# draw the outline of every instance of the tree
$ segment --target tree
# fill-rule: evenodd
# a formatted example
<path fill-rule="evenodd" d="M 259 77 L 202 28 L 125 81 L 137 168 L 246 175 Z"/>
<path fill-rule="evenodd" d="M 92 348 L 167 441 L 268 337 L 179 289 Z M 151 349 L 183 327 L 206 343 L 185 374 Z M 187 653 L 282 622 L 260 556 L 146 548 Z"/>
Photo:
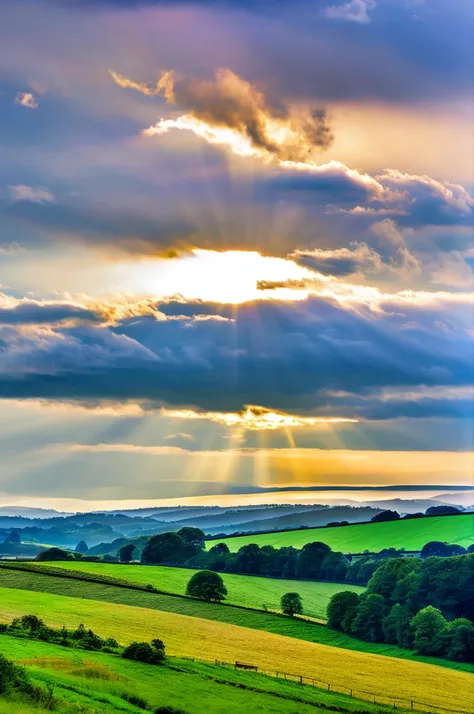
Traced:
<path fill-rule="evenodd" d="M 81 540 L 77 545 L 75 549 L 75 553 L 85 554 L 87 553 L 89 549 L 85 541 Z"/>
<path fill-rule="evenodd" d="M 411 622 L 411 626 L 414 638 L 414 648 L 418 654 L 427 655 L 438 655 L 442 653 L 444 648 L 443 636 L 447 627 L 447 622 L 440 610 L 432 606 L 427 606 L 416 614 Z"/>
<path fill-rule="evenodd" d="M 425 512 L 426 515 L 450 515 L 459 514 L 463 512 L 454 506 L 446 505 L 441 505 L 439 506 L 433 506 L 428 508 Z"/>
<path fill-rule="evenodd" d="M 424 545 L 419 556 L 423 559 L 430 557 L 449 557 L 457 555 L 461 555 L 466 553 L 466 549 L 456 544 L 447 544 L 446 542 L 434 541 L 430 541 Z"/>
<path fill-rule="evenodd" d="M 345 579 L 349 563 L 343 554 L 339 552 L 334 552 L 330 551 L 324 558 L 321 564 L 321 571 L 320 569 L 321 578 L 325 580 L 336 581 L 342 581 Z"/>
<path fill-rule="evenodd" d="M 357 607 L 360 601 L 359 595 L 352 591 L 342 591 L 333 595 L 327 607 L 328 627 L 345 632 L 350 632 L 352 621 L 356 615 Z"/>
<path fill-rule="evenodd" d="M 143 642 L 132 642 L 123 650 L 122 657 L 124 658 L 156 665 L 162 663 L 165 658 L 165 646 L 162 640 L 158 639 L 154 639 L 151 643 Z"/>
<path fill-rule="evenodd" d="M 446 649 L 446 656 L 450 659 L 455 661 L 470 662 L 474 662 L 474 624 L 469 620 L 465 618 L 460 618 L 454 620 L 449 624 L 444 636 Z"/>
<path fill-rule="evenodd" d="M 371 518 L 371 522 L 384 522 L 396 520 L 400 519 L 400 514 L 396 511 L 389 510 L 385 510 L 378 514 L 377 514 Z"/>
<path fill-rule="evenodd" d="M 141 560 L 142 563 L 149 563 L 153 564 L 170 562 L 171 563 L 183 562 L 186 558 L 186 546 L 183 540 L 177 533 L 171 532 L 164 533 L 152 536 L 144 548 L 142 553 Z"/>
<path fill-rule="evenodd" d="M 296 614 L 302 614 L 303 609 L 302 606 L 302 601 L 300 595 L 296 592 L 288 592 L 282 596 L 280 603 L 282 611 L 286 614 L 292 616 Z"/>
<path fill-rule="evenodd" d="M 357 637 L 364 640 L 372 642 L 382 642 L 384 639 L 383 622 L 386 612 L 386 607 L 384 599 L 381 595 L 375 594 L 370 594 L 361 598 L 357 610 L 356 615 L 351 626 L 351 632 Z"/>
<path fill-rule="evenodd" d="M 133 543 L 129 543 L 124 545 L 120 548 L 118 552 L 119 556 L 119 561 L 122 563 L 129 563 L 132 559 L 133 554 L 136 549 L 135 545 Z"/>
<path fill-rule="evenodd" d="M 331 551 L 330 547 L 326 544 L 321 542 L 313 542 L 305 545 L 299 553 L 297 557 L 296 577 L 308 579 L 318 579 L 321 575 L 321 567 L 324 559 Z"/>
<path fill-rule="evenodd" d="M 406 606 L 396 603 L 391 609 L 389 614 L 384 619 L 382 625 L 384 636 L 384 642 L 392 644 L 396 644 L 401 647 L 408 648 L 412 646 L 412 638 L 410 624 L 413 616 L 410 610 Z"/>
<path fill-rule="evenodd" d="M 192 576 L 187 585 L 186 594 L 203 600 L 221 602 L 227 594 L 227 590 L 221 577 L 218 573 L 207 570 L 202 570 L 197 572 Z"/>
<path fill-rule="evenodd" d="M 74 556 L 69 552 L 63 549 L 56 547 L 52 547 L 42 551 L 36 556 L 35 560 L 40 561 L 53 561 L 70 560 L 74 560 Z"/>
<path fill-rule="evenodd" d="M 184 527 L 177 531 L 177 535 L 182 538 L 189 558 L 197 554 L 204 549 L 204 544 L 205 534 L 201 529 L 193 527 Z"/>

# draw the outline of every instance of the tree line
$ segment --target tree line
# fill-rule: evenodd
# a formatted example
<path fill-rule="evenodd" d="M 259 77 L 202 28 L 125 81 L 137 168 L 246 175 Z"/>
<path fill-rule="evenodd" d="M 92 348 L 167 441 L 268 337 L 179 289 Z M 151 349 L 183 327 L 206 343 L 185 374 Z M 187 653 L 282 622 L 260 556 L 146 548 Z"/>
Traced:
<path fill-rule="evenodd" d="M 366 592 L 360 596 L 350 591 L 342 591 L 333 596 L 327 608 L 328 626 L 367 641 L 394 644 L 415 650 L 418 654 L 445 657 L 452 660 L 470 662 L 474 661 L 474 565 L 474 554 L 445 557 L 434 556 L 423 559 L 409 557 L 387 560 L 379 566 L 370 579 Z"/>

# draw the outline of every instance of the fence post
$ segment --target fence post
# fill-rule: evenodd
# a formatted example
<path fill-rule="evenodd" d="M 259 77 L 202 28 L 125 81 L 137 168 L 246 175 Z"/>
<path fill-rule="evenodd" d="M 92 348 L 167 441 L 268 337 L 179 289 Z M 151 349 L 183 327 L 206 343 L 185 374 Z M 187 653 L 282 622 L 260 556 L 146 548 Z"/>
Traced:
<path fill-rule="evenodd" d="M 354 696 L 353 695 L 353 691 L 354 690 L 350 689 L 350 697 Z"/>
<path fill-rule="evenodd" d="M 414 708 L 414 703 L 412 699 L 411 701 L 411 710 L 415 709 Z"/>
<path fill-rule="evenodd" d="M 331 684 L 329 682 L 328 685 L 328 691 L 330 691 Z"/>

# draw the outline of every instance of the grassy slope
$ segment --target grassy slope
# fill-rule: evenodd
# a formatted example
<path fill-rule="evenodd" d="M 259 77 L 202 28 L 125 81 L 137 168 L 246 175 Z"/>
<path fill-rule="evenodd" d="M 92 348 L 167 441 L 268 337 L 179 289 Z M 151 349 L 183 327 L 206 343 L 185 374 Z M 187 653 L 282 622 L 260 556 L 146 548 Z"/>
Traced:
<path fill-rule="evenodd" d="M 412 652 L 392 645 L 368 643 L 319 625 L 299 619 L 243 609 L 168 595 L 156 594 L 95 583 L 56 577 L 29 572 L 0 569 L 0 587 L 21 589 L 127 605 L 211 620 L 268 632 L 311 642 L 358 651 L 405 659 L 474 672 L 474 665 L 450 662 L 446 660 L 416 656 Z M 2 598 L 6 597 L 0 588 L 0 616 Z"/>
<path fill-rule="evenodd" d="M 228 591 L 226 601 L 230 603 L 258 609 L 280 610 L 280 600 L 283 594 L 296 591 L 301 595 L 305 614 L 312 617 L 325 619 L 327 603 L 334 594 L 342 590 L 351 590 L 361 594 L 366 588 L 352 585 L 275 579 L 229 574 L 221 574 Z M 141 584 L 151 584 L 163 591 L 180 594 L 185 594 L 187 583 L 196 570 L 159 566 L 143 566 L 80 562 L 61 562 L 56 565 L 62 569 L 100 574 L 121 578 L 129 582 Z M 43 563 L 47 566 L 54 566 L 54 563 Z"/>
<path fill-rule="evenodd" d="M 442 516 L 369 524 L 359 524 L 348 526 L 289 531 L 225 538 L 218 542 L 225 542 L 231 551 L 236 551 L 241 547 L 250 543 L 256 543 L 260 545 L 271 545 L 275 547 L 290 546 L 301 548 L 309 542 L 318 541 L 326 543 L 335 551 L 341 551 L 345 553 L 360 553 L 366 550 L 377 552 L 388 547 L 403 548 L 410 550 L 420 550 L 428 541 L 435 540 L 467 546 L 474 543 L 474 513 L 458 516 Z M 206 546 L 210 549 L 217 541 L 207 541 Z"/>
<path fill-rule="evenodd" d="M 28 667 L 30 676 L 41 682 L 54 682 L 56 695 L 77 701 L 85 693 L 96 710 L 107 712 L 123 710 L 137 711 L 134 707 L 127 704 L 120 695 L 126 692 L 140 696 L 153 706 L 170 706 L 181 709 L 190 714 L 202 714 L 203 710 L 211 714 L 227 714 L 230 710 L 238 714 L 250 711 L 294 714 L 296 700 L 299 713 L 310 714 L 318 704 L 341 707 L 341 711 L 378 713 L 385 711 L 384 707 L 369 705 L 336 693 L 332 694 L 310 687 L 302 687 L 294 682 L 274 679 L 258 674 L 239 671 L 226 667 L 169 658 L 165 665 L 157 668 L 123 660 L 119 657 L 105 654 L 64 649 L 56 645 L 15 639 L 7 636 L 0 636 L 0 651 Z"/>
<path fill-rule="evenodd" d="M 156 635 L 164 640 L 170 655 L 203 657 L 231 662 L 237 659 L 249 662 L 264 670 L 280 670 L 328 681 L 339 687 L 367 690 L 381 695 L 426 701 L 431 704 L 469 712 L 474 711 L 474 692 L 472 674 L 443 667 L 311 643 L 271 633 L 178 614 L 84 599 L 52 595 L 47 593 L 5 588 L 0 590 L 0 619 L 7 620 L 26 612 L 36 614 L 52 625 L 74 627 L 82 622 L 104 636 L 114 637 L 124 644 L 133 640 L 149 640 Z M 325 629 L 320 626 L 307 624 L 315 629 Z M 270 619 L 286 619 L 269 615 Z M 215 606 L 222 610 L 231 609 Z"/>

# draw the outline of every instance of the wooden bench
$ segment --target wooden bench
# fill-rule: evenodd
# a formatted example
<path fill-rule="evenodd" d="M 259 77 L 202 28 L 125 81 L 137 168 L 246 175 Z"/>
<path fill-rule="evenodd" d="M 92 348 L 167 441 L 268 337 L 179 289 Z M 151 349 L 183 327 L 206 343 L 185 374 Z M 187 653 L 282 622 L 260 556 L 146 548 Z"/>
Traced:
<path fill-rule="evenodd" d="M 254 671 L 258 671 L 258 667 L 254 665 L 236 661 L 235 664 L 235 668 L 238 669 L 250 670 Z"/>

